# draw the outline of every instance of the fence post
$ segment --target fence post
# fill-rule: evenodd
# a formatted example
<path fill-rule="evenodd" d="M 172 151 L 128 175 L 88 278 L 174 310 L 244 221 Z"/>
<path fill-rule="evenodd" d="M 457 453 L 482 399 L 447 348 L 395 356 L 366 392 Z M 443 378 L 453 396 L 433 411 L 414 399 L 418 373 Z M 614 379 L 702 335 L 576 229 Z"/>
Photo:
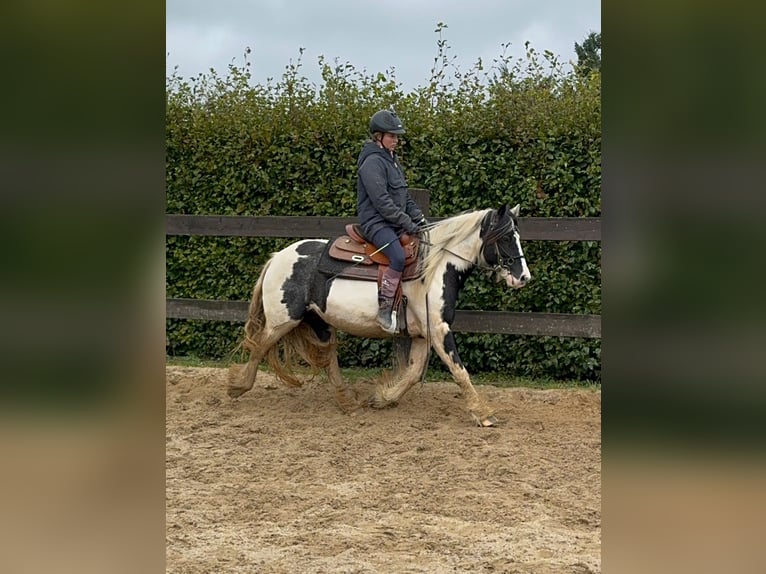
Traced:
<path fill-rule="evenodd" d="M 420 188 L 409 188 L 409 192 L 413 199 L 420 209 L 425 217 L 430 217 L 430 194 L 429 190 Z"/>

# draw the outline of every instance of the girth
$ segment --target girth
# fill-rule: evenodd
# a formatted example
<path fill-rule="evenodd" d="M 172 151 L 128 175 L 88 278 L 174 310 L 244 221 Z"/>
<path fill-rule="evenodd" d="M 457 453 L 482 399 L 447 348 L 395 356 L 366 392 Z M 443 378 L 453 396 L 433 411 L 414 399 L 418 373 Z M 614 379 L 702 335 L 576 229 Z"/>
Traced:
<path fill-rule="evenodd" d="M 373 244 L 365 239 L 359 224 L 349 224 L 345 226 L 346 234 L 338 237 L 332 241 L 328 253 L 331 258 L 339 261 L 349 263 L 336 275 L 339 277 L 378 281 L 390 263 L 389 258 Z M 412 280 L 419 276 L 418 253 L 419 242 L 418 237 L 404 234 L 399 238 L 405 254 L 405 266 L 402 276 L 402 281 Z"/>

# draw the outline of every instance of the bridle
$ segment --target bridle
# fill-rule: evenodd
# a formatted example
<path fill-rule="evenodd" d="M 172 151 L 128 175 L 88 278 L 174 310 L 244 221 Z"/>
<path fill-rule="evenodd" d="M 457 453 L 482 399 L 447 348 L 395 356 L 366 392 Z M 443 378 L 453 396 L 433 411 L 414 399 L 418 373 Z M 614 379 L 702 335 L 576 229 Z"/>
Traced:
<path fill-rule="evenodd" d="M 488 246 L 493 246 L 495 250 L 495 254 L 497 263 L 494 266 L 490 267 L 477 262 L 476 265 L 482 268 L 498 272 L 503 270 L 511 272 L 511 266 L 517 261 L 525 259 L 524 255 L 513 256 L 506 260 L 501 254 L 498 243 L 501 238 L 507 235 L 509 231 L 513 228 L 513 220 L 510 216 L 504 224 L 498 226 L 498 215 L 496 211 L 492 211 L 489 227 L 484 242 L 482 253 Z M 483 259 L 487 260 L 486 255 Z"/>
<path fill-rule="evenodd" d="M 492 211 L 490 222 L 483 242 L 482 253 L 490 246 L 494 247 L 495 253 L 496 263 L 491 266 L 485 264 L 478 260 L 472 261 L 444 247 L 438 246 L 430 242 L 429 238 L 422 236 L 420 238 L 420 242 L 445 252 L 457 258 L 481 269 L 493 272 L 507 271 L 509 274 L 511 271 L 511 266 L 517 261 L 525 259 L 524 255 L 513 256 L 507 259 L 502 257 L 498 244 L 499 240 L 506 235 L 513 227 L 513 219 L 509 217 L 507 221 L 499 225 L 497 211 Z M 483 260 L 487 260 L 486 255 Z"/>

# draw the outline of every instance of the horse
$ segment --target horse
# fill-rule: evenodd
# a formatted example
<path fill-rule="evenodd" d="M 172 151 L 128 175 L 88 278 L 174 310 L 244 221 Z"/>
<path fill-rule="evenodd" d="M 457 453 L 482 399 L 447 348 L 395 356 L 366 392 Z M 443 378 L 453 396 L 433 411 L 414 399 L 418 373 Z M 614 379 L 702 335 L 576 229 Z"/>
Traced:
<path fill-rule="evenodd" d="M 317 372 L 324 369 L 332 386 L 338 405 L 343 412 L 352 414 L 365 407 L 380 408 L 394 405 L 426 373 L 431 347 L 447 367 L 460 389 L 473 422 L 482 427 L 495 426 L 498 422 L 493 410 L 474 388 L 469 374 L 460 359 L 451 327 L 454 319 L 458 294 L 473 269 L 483 269 L 510 288 L 519 289 L 532 279 L 522 249 L 518 228 L 519 204 L 512 208 L 506 204 L 499 208 L 469 211 L 429 224 L 422 234 L 417 275 L 401 283 L 402 296 L 406 302 L 405 316 L 399 319 L 405 332 L 394 335 L 396 340 L 405 341 L 407 352 L 391 376 L 378 381 L 371 396 L 360 400 L 342 377 L 337 354 L 336 330 L 340 330 L 353 336 L 381 339 L 391 337 L 376 322 L 378 307 L 376 281 L 341 276 L 348 265 L 327 257 L 331 241 L 324 239 L 307 239 L 296 242 L 273 254 L 263 267 L 252 292 L 242 345 L 250 353 L 246 366 L 233 366 L 229 374 L 228 396 L 235 399 L 253 387 L 259 365 L 264 357 L 278 379 L 288 386 L 300 386 L 303 382 L 294 375 L 299 357 Z"/>

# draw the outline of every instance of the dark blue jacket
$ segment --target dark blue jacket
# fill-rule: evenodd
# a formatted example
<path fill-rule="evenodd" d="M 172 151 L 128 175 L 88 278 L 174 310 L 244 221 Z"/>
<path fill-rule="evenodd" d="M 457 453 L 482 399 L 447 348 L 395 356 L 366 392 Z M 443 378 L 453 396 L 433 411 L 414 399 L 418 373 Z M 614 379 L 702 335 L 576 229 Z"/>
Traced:
<path fill-rule="evenodd" d="M 364 144 L 358 159 L 357 196 L 357 210 L 362 229 L 366 237 L 370 237 L 383 227 L 391 227 L 398 236 L 404 232 L 413 233 L 417 232 L 417 222 L 423 218 L 423 214 L 409 194 L 405 178 L 396 155 L 392 157 L 390 153 L 373 142 L 369 141 Z"/>

